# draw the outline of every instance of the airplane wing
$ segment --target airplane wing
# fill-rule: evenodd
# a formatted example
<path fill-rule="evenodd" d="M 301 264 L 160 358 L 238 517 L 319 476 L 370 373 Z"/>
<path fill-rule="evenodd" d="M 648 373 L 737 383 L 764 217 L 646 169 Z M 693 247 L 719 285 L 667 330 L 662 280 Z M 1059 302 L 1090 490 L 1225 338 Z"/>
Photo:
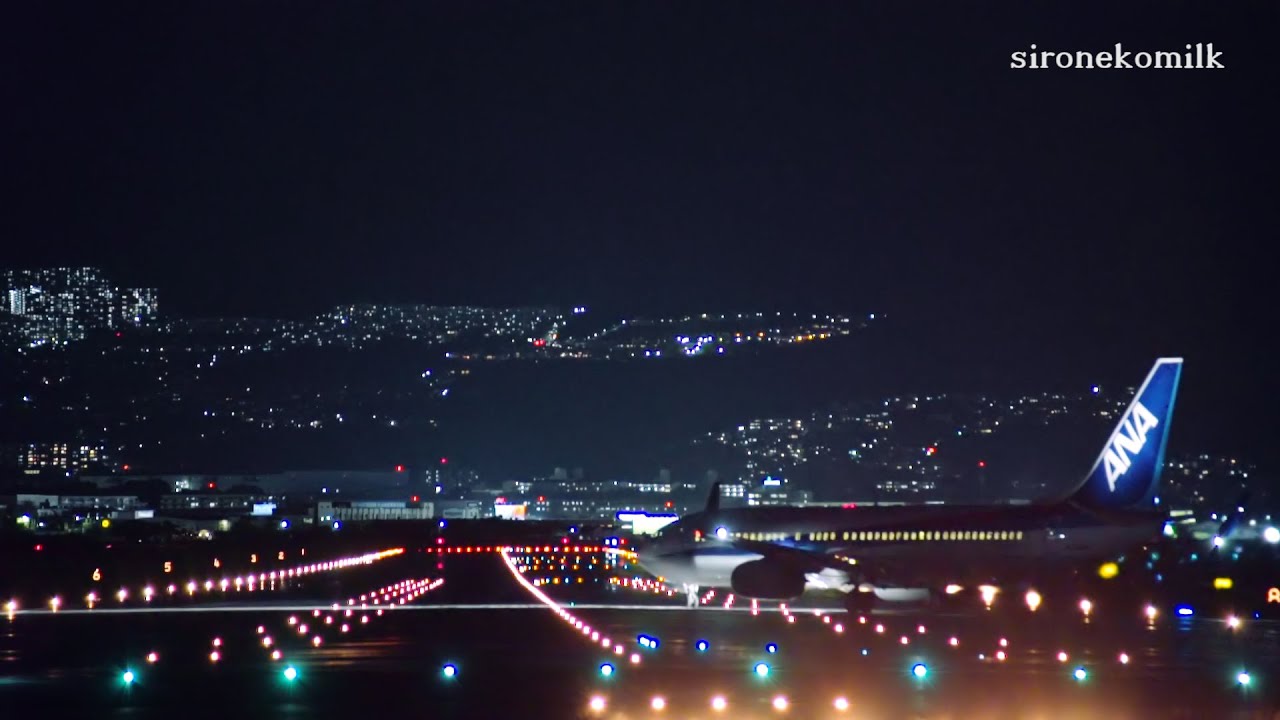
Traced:
<path fill-rule="evenodd" d="M 768 560 L 793 568 L 802 573 L 812 573 L 827 569 L 834 569 L 846 573 L 852 577 L 860 577 L 864 579 L 892 577 L 896 574 L 890 565 L 877 561 L 860 560 L 842 552 L 824 553 L 767 542 L 742 539 L 735 539 L 725 543 L 739 549 L 761 555 Z"/>

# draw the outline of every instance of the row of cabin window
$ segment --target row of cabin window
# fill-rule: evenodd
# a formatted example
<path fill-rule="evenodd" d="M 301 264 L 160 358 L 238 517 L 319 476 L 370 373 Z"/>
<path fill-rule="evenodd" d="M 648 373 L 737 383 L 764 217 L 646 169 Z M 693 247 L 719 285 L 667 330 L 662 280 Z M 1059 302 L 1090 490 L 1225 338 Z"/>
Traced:
<path fill-rule="evenodd" d="M 842 533 L 826 532 L 808 533 L 808 541 L 835 541 L 838 536 L 841 540 L 853 542 L 916 541 L 1022 541 L 1023 531 L 846 531 Z M 749 533 L 734 533 L 735 536 L 757 541 L 776 541 L 786 539 L 790 536 L 785 533 Z M 796 533 L 794 538 L 800 541 L 802 534 Z"/>

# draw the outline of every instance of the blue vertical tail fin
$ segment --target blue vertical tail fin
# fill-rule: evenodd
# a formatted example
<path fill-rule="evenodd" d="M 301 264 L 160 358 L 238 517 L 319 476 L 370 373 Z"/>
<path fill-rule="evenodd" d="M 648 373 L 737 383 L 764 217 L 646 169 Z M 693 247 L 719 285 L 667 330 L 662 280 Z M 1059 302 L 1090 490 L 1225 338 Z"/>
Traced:
<path fill-rule="evenodd" d="M 1095 510 L 1115 510 L 1149 505 L 1155 494 L 1162 468 L 1182 366 L 1182 358 L 1158 359 L 1107 441 L 1085 480 L 1068 500 L 1074 504 Z"/>

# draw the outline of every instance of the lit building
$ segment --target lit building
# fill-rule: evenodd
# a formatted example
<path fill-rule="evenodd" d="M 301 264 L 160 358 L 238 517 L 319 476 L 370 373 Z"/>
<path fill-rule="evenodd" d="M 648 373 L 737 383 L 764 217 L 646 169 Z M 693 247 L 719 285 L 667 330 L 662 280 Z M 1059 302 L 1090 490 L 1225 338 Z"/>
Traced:
<path fill-rule="evenodd" d="M 158 308 L 157 293 L 156 289 L 150 288 L 131 288 L 123 290 L 120 294 L 120 317 L 124 324 L 145 325 L 156 317 Z"/>
<path fill-rule="evenodd" d="M 380 501 L 341 501 L 335 502 L 325 501 L 316 504 L 316 517 L 318 522 L 325 523 L 335 521 L 345 522 L 352 521 L 397 520 L 429 520 L 433 518 L 433 504 L 428 502 Z"/>
<path fill-rule="evenodd" d="M 85 267 L 5 271 L 2 279 L 11 314 L 30 319 L 28 343 L 32 345 L 61 345 L 82 339 L 88 331 L 114 327 L 117 315 L 118 292 L 98 269 Z"/>
<path fill-rule="evenodd" d="M 108 461 L 102 444 L 62 443 L 29 443 L 18 450 L 18 468 L 26 474 L 38 474 L 43 471 L 64 471 L 70 473 L 80 473 L 87 469 L 100 467 Z"/>

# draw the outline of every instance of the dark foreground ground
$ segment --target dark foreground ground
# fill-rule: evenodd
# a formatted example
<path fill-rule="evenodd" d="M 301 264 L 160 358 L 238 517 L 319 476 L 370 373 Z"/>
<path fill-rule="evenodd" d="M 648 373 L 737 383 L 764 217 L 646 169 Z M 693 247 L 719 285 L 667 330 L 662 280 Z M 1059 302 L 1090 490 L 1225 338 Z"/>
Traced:
<path fill-rule="evenodd" d="M 1280 622 L 1247 617 L 1233 630 L 1218 616 L 1178 620 L 1167 610 L 1151 625 L 1127 610 L 1114 613 L 1100 602 L 1089 623 L 1073 611 L 1030 613 L 1014 599 L 1002 598 L 991 611 L 876 612 L 864 624 L 840 611 L 820 616 L 810 609 L 792 613 L 725 611 L 720 596 L 698 610 L 685 610 L 682 599 L 618 588 L 583 562 L 585 584 L 542 586 L 550 598 L 563 601 L 574 622 L 560 617 L 514 580 L 497 554 L 451 558 L 441 567 L 433 557 L 413 553 L 282 592 L 202 605 L 101 605 L 93 611 L 22 613 L 0 621 L 0 718 L 274 717 L 415 718 L 836 718 L 1198 718 L 1280 718 Z M 374 607 L 370 592 L 407 579 L 442 578 L 440 587 L 393 590 Z M 638 645 L 640 633 L 659 639 L 657 649 Z M 620 656 L 599 641 L 606 637 L 626 647 Z M 718 714 L 710 703 L 721 695 L 729 707 Z M 451 607 L 477 603 L 519 605 L 514 607 Z M 441 671 L 448 662 L 459 670 L 450 680 Z M 607 679 L 598 670 L 607 661 L 616 669 Z M 761 661 L 769 665 L 767 677 L 752 672 Z M 910 671 L 919 662 L 928 669 L 921 679 Z M 287 666 L 299 672 L 295 682 L 283 678 Z M 588 704 L 597 695 L 605 708 L 594 712 Z M 787 698 L 785 711 L 772 706 L 778 696 Z M 835 708 L 837 696 L 849 701 L 845 712 Z M 132 670 L 136 681 L 126 686 L 122 673 Z M 651 707 L 655 695 L 666 703 L 660 711 Z M 580 620 L 598 639 L 576 627 Z"/>

